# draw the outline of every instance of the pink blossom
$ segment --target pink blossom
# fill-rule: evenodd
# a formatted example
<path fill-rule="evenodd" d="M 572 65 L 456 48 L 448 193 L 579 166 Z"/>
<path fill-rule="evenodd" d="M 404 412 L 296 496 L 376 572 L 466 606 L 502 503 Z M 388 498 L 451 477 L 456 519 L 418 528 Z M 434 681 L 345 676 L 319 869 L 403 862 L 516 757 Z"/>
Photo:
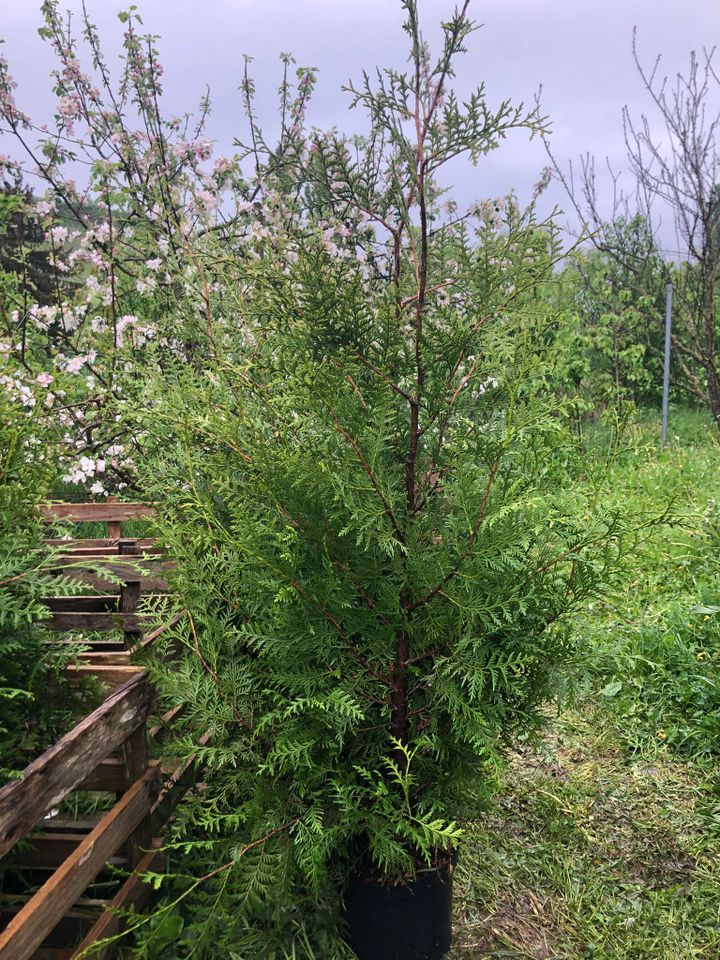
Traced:
<path fill-rule="evenodd" d="M 36 376 L 36 381 L 39 385 L 43 387 L 48 387 L 54 380 L 54 376 L 46 372 L 42 372 Z"/>
<path fill-rule="evenodd" d="M 68 238 L 68 231 L 66 227 L 62 226 L 54 226 L 48 233 L 54 244 L 61 244 Z"/>
<path fill-rule="evenodd" d="M 154 276 L 149 276 L 146 278 L 138 278 L 136 281 L 136 288 L 139 293 L 143 294 L 152 292 L 156 286 L 156 280 Z"/>
<path fill-rule="evenodd" d="M 74 373 L 78 372 L 84 366 L 85 362 L 85 358 L 82 356 L 78 356 L 68 361 L 65 370 L 70 373 Z"/>

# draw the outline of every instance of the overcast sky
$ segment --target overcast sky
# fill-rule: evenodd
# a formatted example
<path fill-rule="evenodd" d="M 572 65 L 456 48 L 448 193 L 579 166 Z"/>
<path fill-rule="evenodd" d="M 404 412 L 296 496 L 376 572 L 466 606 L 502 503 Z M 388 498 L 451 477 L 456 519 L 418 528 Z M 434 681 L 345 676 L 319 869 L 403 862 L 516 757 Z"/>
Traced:
<path fill-rule="evenodd" d="M 457 89 L 463 94 L 484 79 L 491 104 L 505 97 L 529 101 L 542 84 L 542 104 L 553 125 L 552 145 L 557 158 L 563 162 L 588 151 L 621 167 L 624 156 L 621 110 L 626 103 L 634 116 L 651 109 L 632 60 L 632 27 L 637 26 L 640 57 L 646 64 L 662 53 L 665 72 L 672 74 L 687 67 L 690 51 L 713 46 L 720 38 L 720 0 L 470 0 L 470 14 L 485 26 L 471 37 L 469 52 L 458 65 Z M 340 91 L 341 84 L 376 66 L 403 66 L 406 55 L 400 0 L 136 0 L 146 28 L 160 35 L 161 60 L 165 68 L 165 101 L 169 115 L 194 108 L 205 84 L 209 84 L 214 107 L 209 133 L 218 143 L 218 153 L 231 151 L 232 139 L 244 130 L 238 89 L 244 53 L 253 55 L 260 116 L 273 123 L 281 51 L 292 52 L 299 64 L 316 66 L 320 71 L 318 88 L 309 119 L 315 126 L 359 130 L 362 118 L 347 111 L 348 96 Z M 0 0 L 0 36 L 5 39 L 4 53 L 18 82 L 17 104 L 40 122 L 52 121 L 53 101 L 48 75 L 53 62 L 36 31 L 41 22 L 39 0 Z M 475 167 L 453 169 L 458 198 L 463 202 L 501 195 L 514 187 L 525 200 L 546 161 L 542 145 L 517 135 Z M 106 52 L 119 50 L 121 28 L 115 13 L 124 6 L 116 0 L 85 0 L 106 41 Z M 438 37 L 437 24 L 452 11 L 452 0 L 419 0 L 425 36 L 431 43 Z M 558 187 L 552 188 L 549 199 L 568 206 Z M 78 11 L 81 0 L 66 0 L 63 6 Z M 6 140 L 2 149 L 15 153 Z"/>

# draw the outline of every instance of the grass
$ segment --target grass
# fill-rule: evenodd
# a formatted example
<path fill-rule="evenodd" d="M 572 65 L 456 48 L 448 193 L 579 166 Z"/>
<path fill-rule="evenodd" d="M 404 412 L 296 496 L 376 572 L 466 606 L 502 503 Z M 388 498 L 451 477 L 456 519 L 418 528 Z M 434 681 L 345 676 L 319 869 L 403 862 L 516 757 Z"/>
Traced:
<path fill-rule="evenodd" d="M 455 960 L 512 957 L 530 960 L 712 960 L 720 955 L 720 789 L 714 765 L 720 749 L 720 452 L 717 430 L 702 414 L 674 410 L 667 449 L 659 451 L 657 418 L 644 416 L 629 431 L 630 446 L 611 469 L 610 488 L 618 503 L 652 511 L 673 503 L 674 522 L 641 548 L 628 589 L 588 608 L 577 626 L 585 665 L 577 697 L 550 725 L 539 749 L 524 749 L 510 756 L 503 787 L 492 810 L 466 825 L 469 839 L 457 873 Z"/>
<path fill-rule="evenodd" d="M 469 842 L 458 867 L 456 899 L 456 942 L 452 960 L 515 957 L 536 960 L 588 958 L 595 960 L 710 960 L 720 955 L 720 861 L 717 856 L 718 828 L 711 805 L 710 788 L 702 771 L 674 759 L 665 747 L 651 761 L 641 756 L 629 757 L 619 744 L 614 725 L 606 715 L 587 710 L 566 712 L 554 725 L 541 753 L 523 752 L 513 756 L 495 810 L 467 825 Z"/>

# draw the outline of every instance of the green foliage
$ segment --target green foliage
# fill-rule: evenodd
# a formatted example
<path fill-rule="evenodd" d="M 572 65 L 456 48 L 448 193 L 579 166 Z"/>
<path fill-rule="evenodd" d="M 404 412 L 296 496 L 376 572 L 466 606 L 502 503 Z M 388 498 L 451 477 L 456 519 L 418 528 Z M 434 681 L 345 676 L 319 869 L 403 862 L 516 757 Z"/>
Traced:
<path fill-rule="evenodd" d="M 552 298 L 558 312 L 558 326 L 555 345 L 559 355 L 556 370 L 558 388 L 576 399 L 579 412 L 588 414 L 607 407 L 618 410 L 633 404 L 660 404 L 662 380 L 663 334 L 666 280 L 661 259 L 644 222 L 638 217 L 630 222 L 619 221 L 608 234 L 610 239 L 627 253 L 623 260 L 600 251 L 576 252 L 561 273 Z"/>
<path fill-rule="evenodd" d="M 3 328 L 8 328 L 10 308 L 33 301 L 44 306 L 51 302 L 58 282 L 58 276 L 50 261 L 43 231 L 28 213 L 33 198 L 29 189 L 19 181 L 11 183 L 6 182 L 0 185 L 0 270 L 3 274 L 6 293 L 10 281 L 15 288 L 15 297 L 7 296 L 0 307 Z"/>

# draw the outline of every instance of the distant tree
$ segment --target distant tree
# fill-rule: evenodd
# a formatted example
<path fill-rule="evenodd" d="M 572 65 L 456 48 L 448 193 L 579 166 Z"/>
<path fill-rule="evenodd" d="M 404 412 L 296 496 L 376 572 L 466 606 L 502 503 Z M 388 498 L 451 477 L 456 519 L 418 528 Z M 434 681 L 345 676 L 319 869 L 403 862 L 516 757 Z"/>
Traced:
<path fill-rule="evenodd" d="M 659 401 L 662 378 L 662 332 L 656 318 L 662 314 L 665 293 L 664 266 L 645 221 L 639 216 L 629 221 L 620 220 L 613 227 L 613 243 L 632 252 L 633 271 L 627 269 L 625 260 L 596 249 L 575 251 L 559 276 L 554 303 L 560 319 L 556 340 L 558 387 L 580 400 L 579 412 L 586 413 L 608 408 L 621 412 L 627 403 L 653 403 Z"/>
<path fill-rule="evenodd" d="M 629 167 L 635 179 L 635 190 L 629 195 L 620 188 L 619 176 L 610 170 L 614 186 L 613 211 L 610 221 L 601 211 L 594 157 L 584 156 L 578 185 L 554 163 L 555 171 L 565 185 L 576 210 L 587 225 L 596 247 L 620 263 L 630 282 L 637 283 L 647 272 L 648 260 L 657 259 L 660 215 L 669 209 L 676 229 L 678 262 L 659 261 L 665 282 L 673 282 L 676 308 L 672 345 L 677 376 L 685 390 L 708 407 L 720 425 L 720 361 L 717 344 L 720 333 L 718 282 L 720 275 L 720 152 L 717 133 L 720 129 L 720 81 L 713 61 L 714 51 L 704 51 L 700 59 L 693 51 L 687 74 L 678 74 L 673 84 L 660 73 L 660 56 L 649 71 L 639 61 L 636 35 L 633 40 L 633 55 L 640 77 L 662 123 L 662 132 L 654 132 L 646 114 L 634 121 L 627 106 L 622 114 Z M 625 242 L 618 224 L 640 216 L 648 227 L 647 243 L 638 246 Z M 663 310 L 656 311 L 658 327 L 663 325 Z"/>

